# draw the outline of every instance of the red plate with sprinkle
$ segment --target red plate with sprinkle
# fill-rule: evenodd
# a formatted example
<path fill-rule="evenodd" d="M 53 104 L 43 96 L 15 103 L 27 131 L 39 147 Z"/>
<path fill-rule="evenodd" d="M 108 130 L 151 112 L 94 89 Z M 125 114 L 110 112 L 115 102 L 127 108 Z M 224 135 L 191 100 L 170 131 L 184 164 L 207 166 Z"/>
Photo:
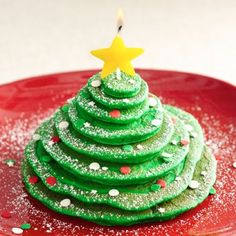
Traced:
<path fill-rule="evenodd" d="M 157 222 L 127 227 L 110 227 L 100 226 L 84 220 L 55 213 L 28 195 L 23 186 L 20 176 L 20 163 L 24 153 L 24 148 L 29 139 L 32 132 L 43 120 L 51 115 L 57 107 L 65 104 L 67 99 L 74 95 L 86 82 L 88 78 L 98 71 L 93 70 L 49 75 L 27 79 L 1 86 L 0 87 L 0 179 L 1 186 L 0 203 L 0 214 L 7 216 L 9 211 L 11 218 L 0 216 L 0 235 L 12 235 L 12 227 L 20 228 L 22 224 L 27 223 L 31 225 L 31 229 L 24 229 L 23 235 L 43 236 L 48 235 L 66 236 L 77 235 L 184 235 L 236 235 L 236 169 L 232 166 L 236 159 L 236 101 L 236 88 L 229 84 L 209 77 L 187 73 L 168 71 L 146 70 L 136 70 L 148 82 L 151 92 L 162 98 L 162 102 L 177 106 L 193 114 L 199 121 L 205 131 L 207 143 L 216 155 L 221 157 L 218 162 L 216 189 L 216 194 L 208 197 L 205 201 L 195 208 L 181 215 L 175 219 L 165 222 Z M 13 167 L 9 167 L 4 161 L 8 159 L 17 160 Z"/>
<path fill-rule="evenodd" d="M 9 211 L 2 211 L 1 213 L 1 217 L 6 218 L 11 218 L 11 215 Z"/>

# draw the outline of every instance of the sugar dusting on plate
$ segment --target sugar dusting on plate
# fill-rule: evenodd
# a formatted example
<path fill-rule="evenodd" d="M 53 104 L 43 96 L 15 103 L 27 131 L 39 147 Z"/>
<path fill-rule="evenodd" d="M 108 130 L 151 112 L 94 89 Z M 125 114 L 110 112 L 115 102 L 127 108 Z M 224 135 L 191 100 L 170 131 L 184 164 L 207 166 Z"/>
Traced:
<path fill-rule="evenodd" d="M 222 225 L 228 222 L 221 222 L 221 215 L 225 214 L 230 211 L 236 211 L 236 204 L 232 204 L 232 199 L 236 199 L 236 169 L 232 166 L 235 160 L 236 146 L 235 142 L 236 138 L 236 127 L 230 121 L 225 119 L 225 123 L 220 122 L 220 119 L 203 112 L 200 107 L 196 106 L 187 108 L 188 111 L 201 118 L 200 123 L 204 126 L 207 139 L 206 143 L 210 146 L 214 154 L 222 158 L 218 160 L 217 179 L 215 186 L 217 191 L 215 195 L 210 196 L 207 200 L 207 207 L 195 209 L 169 222 L 146 224 L 139 225 L 131 227 L 104 227 L 82 221 L 76 221 L 72 218 L 68 217 L 63 217 L 58 214 L 55 214 L 43 207 L 38 207 L 39 203 L 35 204 L 35 201 L 24 191 L 20 171 L 20 161 L 23 156 L 25 146 L 29 140 L 37 126 L 46 118 L 53 114 L 54 110 L 49 110 L 46 112 L 37 112 L 29 117 L 22 112 L 18 119 L 13 120 L 7 119 L 0 127 L 0 149 L 1 153 L 0 160 L 0 180 L 4 202 L 0 202 L 0 209 L 10 211 L 14 222 L 14 226 L 10 223 L 9 219 L 1 219 L 8 227 L 0 227 L 0 232 L 8 234 L 12 227 L 20 227 L 23 223 L 27 222 L 31 224 L 31 231 L 37 231 L 49 233 L 60 232 L 60 235 L 70 235 L 75 234 L 82 230 L 89 232 L 88 235 L 94 234 L 111 235 L 131 234 L 136 235 L 144 235 L 143 232 L 148 235 L 155 235 L 157 232 L 163 235 L 171 235 L 171 231 L 183 236 L 183 228 L 188 230 L 192 233 L 202 232 L 205 228 L 206 232 L 208 224 L 217 226 Z M 14 166 L 10 168 L 3 161 L 7 159 L 14 159 L 16 162 Z M 191 225 L 194 220 L 195 225 Z"/>

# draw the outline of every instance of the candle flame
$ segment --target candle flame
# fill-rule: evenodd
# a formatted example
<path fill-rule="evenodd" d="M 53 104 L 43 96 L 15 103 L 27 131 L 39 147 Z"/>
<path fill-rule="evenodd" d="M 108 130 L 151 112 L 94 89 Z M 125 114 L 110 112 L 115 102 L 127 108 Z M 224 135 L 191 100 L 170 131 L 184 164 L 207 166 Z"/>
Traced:
<path fill-rule="evenodd" d="M 123 27 L 124 21 L 124 16 L 123 11 L 120 7 L 117 12 L 117 33 L 120 33 Z"/>

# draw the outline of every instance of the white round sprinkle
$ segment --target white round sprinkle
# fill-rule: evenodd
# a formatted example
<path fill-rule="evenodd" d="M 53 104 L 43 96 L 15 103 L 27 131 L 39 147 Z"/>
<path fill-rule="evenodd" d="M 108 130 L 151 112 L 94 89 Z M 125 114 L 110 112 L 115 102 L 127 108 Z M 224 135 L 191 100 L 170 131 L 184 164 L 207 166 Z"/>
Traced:
<path fill-rule="evenodd" d="M 164 213 L 165 212 L 165 208 L 160 207 L 159 209 L 158 207 L 158 211 L 161 213 Z"/>
<path fill-rule="evenodd" d="M 165 152 L 164 152 L 160 155 L 163 157 L 169 158 L 172 157 L 172 154 Z"/>
<path fill-rule="evenodd" d="M 71 200 L 69 199 L 63 199 L 60 203 L 61 206 L 63 207 L 67 207 L 71 204 Z"/>
<path fill-rule="evenodd" d="M 91 83 L 92 87 L 99 87 L 101 84 L 101 80 L 93 80 Z"/>
<path fill-rule="evenodd" d="M 191 180 L 190 184 L 189 185 L 190 188 L 193 189 L 197 189 L 199 186 L 199 182 L 195 180 Z"/>
<path fill-rule="evenodd" d="M 186 130 L 190 132 L 194 129 L 193 128 L 191 125 L 187 124 L 186 123 L 185 128 L 188 129 Z"/>
<path fill-rule="evenodd" d="M 90 194 L 91 193 L 92 194 L 96 194 L 97 192 L 97 190 L 91 190 Z"/>
<path fill-rule="evenodd" d="M 38 134 L 33 134 L 32 138 L 33 138 L 34 141 L 37 141 L 41 139 L 41 136 Z"/>
<path fill-rule="evenodd" d="M 236 168 L 236 160 L 233 164 L 233 167 Z"/>
<path fill-rule="evenodd" d="M 207 174 L 207 172 L 206 171 L 202 171 L 201 174 L 202 176 L 206 176 Z"/>
<path fill-rule="evenodd" d="M 54 144 L 54 143 L 51 139 L 48 143 L 48 144 L 51 148 Z"/>
<path fill-rule="evenodd" d="M 155 107 L 157 104 L 157 100 L 155 98 L 151 97 L 149 97 L 148 101 L 149 99 L 149 106 L 151 107 Z"/>
<path fill-rule="evenodd" d="M 67 129 L 69 125 L 70 124 L 66 121 L 61 121 L 59 124 L 59 129 L 62 130 Z"/>
<path fill-rule="evenodd" d="M 128 81 L 132 84 L 135 84 L 135 80 L 131 79 Z"/>
<path fill-rule="evenodd" d="M 12 230 L 13 233 L 16 234 L 22 234 L 23 232 L 23 230 L 22 229 L 17 227 L 13 227 Z"/>
<path fill-rule="evenodd" d="M 178 175 L 175 179 L 175 181 L 179 181 L 183 179 L 179 176 Z"/>
<path fill-rule="evenodd" d="M 152 120 L 151 124 L 155 126 L 160 126 L 161 124 L 161 120 L 155 119 L 153 120 Z"/>
<path fill-rule="evenodd" d="M 88 104 L 88 105 L 93 107 L 95 104 L 95 102 L 94 101 L 90 101 Z"/>
<path fill-rule="evenodd" d="M 112 189 L 109 191 L 109 195 L 112 197 L 118 196 L 119 195 L 119 191 L 116 189 Z"/>
<path fill-rule="evenodd" d="M 107 171 L 108 169 L 108 167 L 104 167 L 106 166 L 102 167 L 102 170 Z"/>
<path fill-rule="evenodd" d="M 195 132 L 191 132 L 190 135 L 191 138 L 196 138 L 197 137 L 197 133 Z"/>
<path fill-rule="evenodd" d="M 130 102 L 129 101 L 129 99 L 126 98 L 122 100 L 125 102 L 126 103 Z"/>
<path fill-rule="evenodd" d="M 99 170 L 100 168 L 100 167 L 99 163 L 95 162 L 94 162 L 89 165 L 89 169 L 94 170 Z"/>
<path fill-rule="evenodd" d="M 143 150 L 143 146 L 140 144 L 138 144 L 137 147 L 138 150 Z"/>
<path fill-rule="evenodd" d="M 178 144 L 178 141 L 177 140 L 173 140 L 172 139 L 171 144 L 176 145 Z"/>

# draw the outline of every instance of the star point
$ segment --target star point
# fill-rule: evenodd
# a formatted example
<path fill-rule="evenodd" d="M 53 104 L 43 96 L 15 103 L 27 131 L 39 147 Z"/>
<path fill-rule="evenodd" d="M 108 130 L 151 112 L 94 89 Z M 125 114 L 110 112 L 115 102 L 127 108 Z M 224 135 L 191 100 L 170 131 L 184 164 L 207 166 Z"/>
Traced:
<path fill-rule="evenodd" d="M 118 35 L 114 38 L 114 39 L 110 47 L 91 51 L 91 54 L 100 59 L 104 61 L 104 64 L 101 75 L 101 78 L 103 78 L 114 72 L 117 68 L 129 75 L 133 75 L 136 73 L 135 72 L 131 63 L 131 59 L 132 60 L 137 57 L 141 54 L 143 53 L 143 49 L 139 48 L 127 48 L 124 43 L 123 39 Z"/>

